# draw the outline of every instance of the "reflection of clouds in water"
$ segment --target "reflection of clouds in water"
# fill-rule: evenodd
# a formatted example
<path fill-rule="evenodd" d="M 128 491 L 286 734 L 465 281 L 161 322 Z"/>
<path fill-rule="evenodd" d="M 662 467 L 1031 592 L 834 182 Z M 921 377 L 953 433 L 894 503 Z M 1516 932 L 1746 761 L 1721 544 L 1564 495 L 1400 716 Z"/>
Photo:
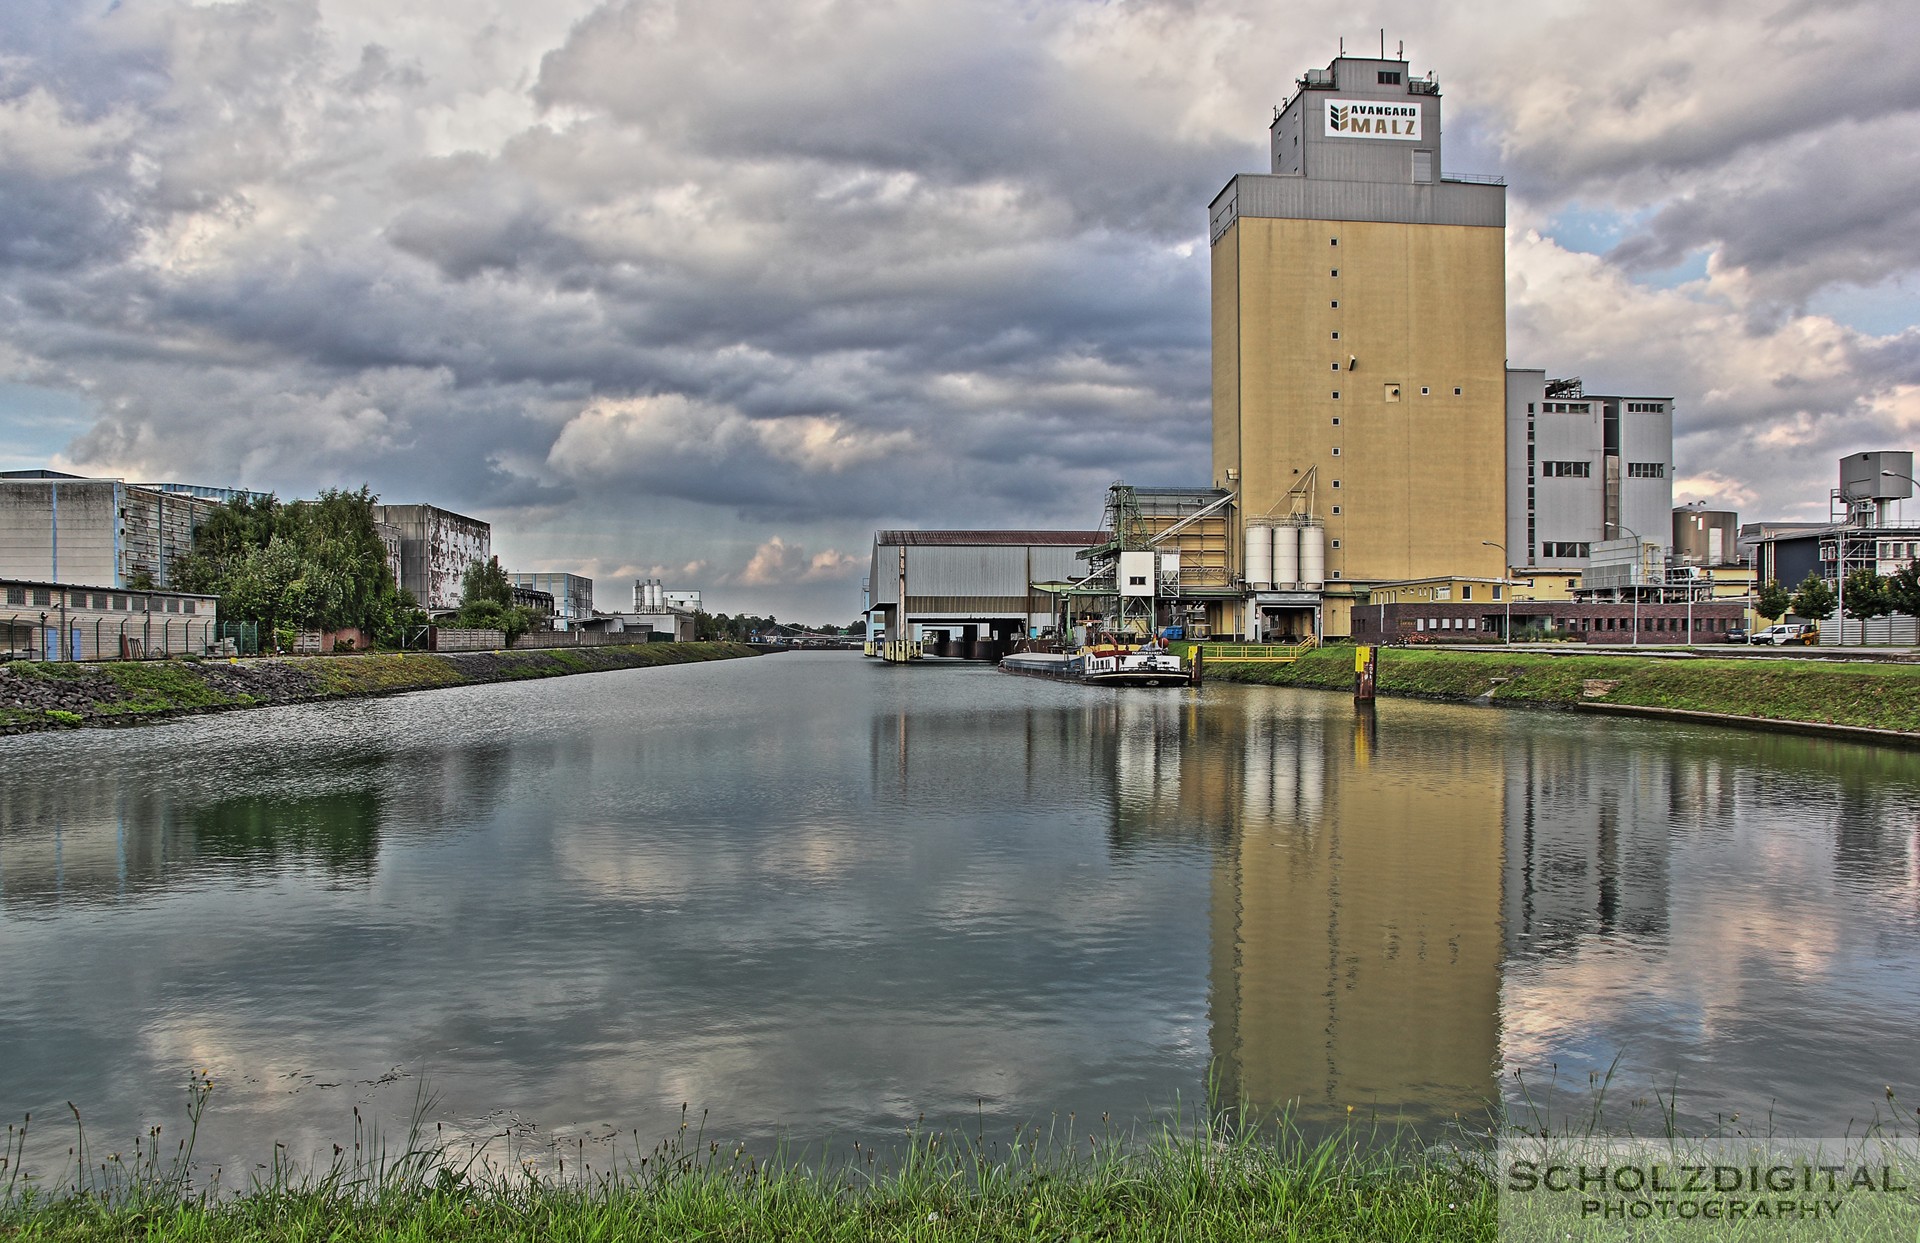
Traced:
<path fill-rule="evenodd" d="M 567 880 L 604 899 L 620 902 L 660 903 L 685 901 L 706 889 L 726 886 L 763 871 L 746 852 L 723 841 L 652 838 L 644 827 L 632 825 L 574 826 L 555 843 L 556 860 Z"/>
<path fill-rule="evenodd" d="M 1918 771 L 1910 758 L 1828 743 L 1636 727 L 1617 730 L 1626 747 L 1593 751 L 1545 737 L 1529 742 L 1508 788 L 1508 960 L 1503 987 L 1503 1059 L 1537 1084 L 1557 1067 L 1568 1083 L 1620 1059 L 1615 1092 L 1621 1096 L 1679 1086 L 1683 1125 L 1707 1125 L 1736 1111 L 1792 1128 L 1870 1107 L 1879 1085 L 1907 1074 L 1920 1047 L 1920 922 L 1912 917 L 1909 849 L 1885 828 L 1906 816 Z M 1857 841 L 1872 841 L 1870 866 L 1850 857 Z"/>

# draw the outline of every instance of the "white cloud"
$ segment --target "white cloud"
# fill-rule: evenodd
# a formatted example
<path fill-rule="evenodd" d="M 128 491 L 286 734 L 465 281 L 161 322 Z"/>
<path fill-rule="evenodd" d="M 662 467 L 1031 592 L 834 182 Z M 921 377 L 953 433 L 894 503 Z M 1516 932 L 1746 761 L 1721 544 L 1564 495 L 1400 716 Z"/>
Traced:
<path fill-rule="evenodd" d="M 45 88 L 36 86 L 22 95 L 0 101 L 0 171 L 37 177 L 65 177 L 87 171 L 107 161 L 133 132 L 137 121 L 129 112 L 119 110 L 93 121 L 80 120 L 70 116 L 56 97 Z"/>
<path fill-rule="evenodd" d="M 760 587 L 819 581 L 836 581 L 849 579 L 863 562 L 861 558 L 831 548 L 810 555 L 804 548 L 786 543 L 780 536 L 774 536 L 759 546 L 734 580 L 743 585 Z"/>
<path fill-rule="evenodd" d="M 754 419 L 730 407 L 711 405 L 677 393 L 637 398 L 595 400 L 562 428 L 547 459 L 563 475 L 579 478 L 608 478 L 659 471 L 664 464 L 700 461 L 737 464 L 742 456 L 763 455 L 787 467 L 810 473 L 835 473 L 907 451 L 914 443 L 913 433 L 904 430 L 882 433 L 861 431 L 835 416 L 807 415 Z"/>

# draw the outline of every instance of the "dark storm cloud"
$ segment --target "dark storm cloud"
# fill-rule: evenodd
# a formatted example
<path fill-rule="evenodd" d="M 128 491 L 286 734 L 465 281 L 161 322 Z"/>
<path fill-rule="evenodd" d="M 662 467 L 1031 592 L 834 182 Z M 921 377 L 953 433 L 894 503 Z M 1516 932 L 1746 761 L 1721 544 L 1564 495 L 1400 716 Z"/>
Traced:
<path fill-rule="evenodd" d="M 1891 273 L 1920 267 L 1920 114 L 1886 117 L 1873 126 L 1831 126 L 1780 145 L 1766 158 L 1716 170 L 1654 215 L 1642 232 L 1623 243 L 1610 257 L 1633 270 L 1658 269 L 1678 264 L 1703 247 L 1717 247 L 1722 262 L 1750 272 L 1758 292 L 1794 305 L 1835 282 L 1872 286 Z M 1845 194 L 1831 193 L 1834 186 L 1847 186 Z"/>

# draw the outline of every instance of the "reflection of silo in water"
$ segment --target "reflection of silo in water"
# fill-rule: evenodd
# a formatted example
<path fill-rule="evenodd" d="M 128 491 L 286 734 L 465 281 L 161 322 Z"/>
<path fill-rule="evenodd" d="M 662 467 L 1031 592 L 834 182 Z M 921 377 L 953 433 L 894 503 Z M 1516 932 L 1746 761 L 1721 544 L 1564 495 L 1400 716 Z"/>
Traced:
<path fill-rule="evenodd" d="M 1289 718 L 1251 719 L 1243 735 L 1245 749 L 1241 759 L 1242 779 L 1239 822 L 1249 827 L 1265 827 L 1280 824 L 1311 824 L 1321 813 L 1324 797 L 1324 735 L 1318 721 Z"/>
<path fill-rule="evenodd" d="M 1240 828 L 1216 862 L 1213 909 L 1212 1043 L 1226 1105 L 1243 1099 L 1260 1112 L 1297 1100 L 1300 1121 L 1312 1126 L 1373 1114 L 1427 1125 L 1460 1116 L 1477 1120 L 1497 1093 L 1502 764 L 1497 744 L 1478 721 L 1463 738 L 1458 721 L 1396 740 L 1390 722 L 1380 725 L 1382 754 L 1365 773 L 1353 769 L 1345 705 L 1328 709 L 1340 726 L 1338 746 L 1328 739 L 1325 717 L 1303 717 L 1244 733 L 1250 747 L 1266 754 L 1242 759 L 1249 790 L 1257 789 L 1263 766 L 1270 776 L 1271 815 L 1258 814 L 1266 796 L 1249 798 Z"/>
<path fill-rule="evenodd" d="M 1157 804 L 1177 804 L 1180 790 L 1180 751 L 1177 731 L 1164 725 L 1159 707 L 1143 700 L 1122 700 L 1114 706 L 1116 794 L 1121 807 L 1138 809 Z"/>

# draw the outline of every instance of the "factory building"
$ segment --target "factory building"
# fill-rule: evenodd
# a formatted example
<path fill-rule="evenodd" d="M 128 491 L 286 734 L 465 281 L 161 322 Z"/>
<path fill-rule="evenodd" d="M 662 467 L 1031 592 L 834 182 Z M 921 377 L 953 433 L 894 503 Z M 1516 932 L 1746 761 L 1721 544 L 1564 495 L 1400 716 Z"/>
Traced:
<path fill-rule="evenodd" d="M 525 588 L 550 594 L 553 598 L 551 614 L 554 629 L 566 631 L 594 614 L 593 579 L 579 575 L 556 572 L 510 573 L 509 580 L 515 588 Z"/>
<path fill-rule="evenodd" d="M 159 655 L 212 653 L 217 637 L 218 597 L 199 593 L 115 589 L 110 586 L 77 587 L 71 583 L 48 581 L 14 581 L 0 574 L 0 660 L 82 661 L 142 658 Z"/>
<path fill-rule="evenodd" d="M 173 483 L 155 484 L 130 483 L 116 478 L 89 478 L 48 470 L 0 471 L 0 577 L 113 588 L 141 587 L 167 588 L 175 558 L 192 550 L 193 533 L 221 503 L 234 498 L 261 496 L 242 490 Z"/>
<path fill-rule="evenodd" d="M 447 612 L 459 609 L 465 573 L 474 562 L 487 562 L 491 556 L 490 524 L 427 504 L 393 505 L 373 505 L 374 522 L 387 524 L 399 531 L 400 569 L 399 586 L 412 594 L 420 607 L 430 612 Z"/>
<path fill-rule="evenodd" d="M 1628 537 L 1665 548 L 1672 538 L 1672 402 L 1671 398 L 1587 395 L 1578 379 L 1549 381 L 1544 370 L 1521 368 L 1506 371 L 1507 527 L 1505 542 L 1513 569 L 1578 570 L 1588 563 L 1595 545 Z"/>
<path fill-rule="evenodd" d="M 1348 635 L 1351 605 L 1367 584 L 1444 573 L 1494 577 L 1503 571 L 1505 406 L 1504 185 L 1497 180 L 1444 174 L 1440 90 L 1432 76 L 1414 78 L 1405 59 L 1342 57 L 1302 77 L 1272 124 L 1270 173 L 1236 175 L 1211 203 L 1213 485 L 1238 494 L 1234 567 L 1251 591 L 1232 632 L 1300 631 L 1314 615 L 1323 634 Z"/>

